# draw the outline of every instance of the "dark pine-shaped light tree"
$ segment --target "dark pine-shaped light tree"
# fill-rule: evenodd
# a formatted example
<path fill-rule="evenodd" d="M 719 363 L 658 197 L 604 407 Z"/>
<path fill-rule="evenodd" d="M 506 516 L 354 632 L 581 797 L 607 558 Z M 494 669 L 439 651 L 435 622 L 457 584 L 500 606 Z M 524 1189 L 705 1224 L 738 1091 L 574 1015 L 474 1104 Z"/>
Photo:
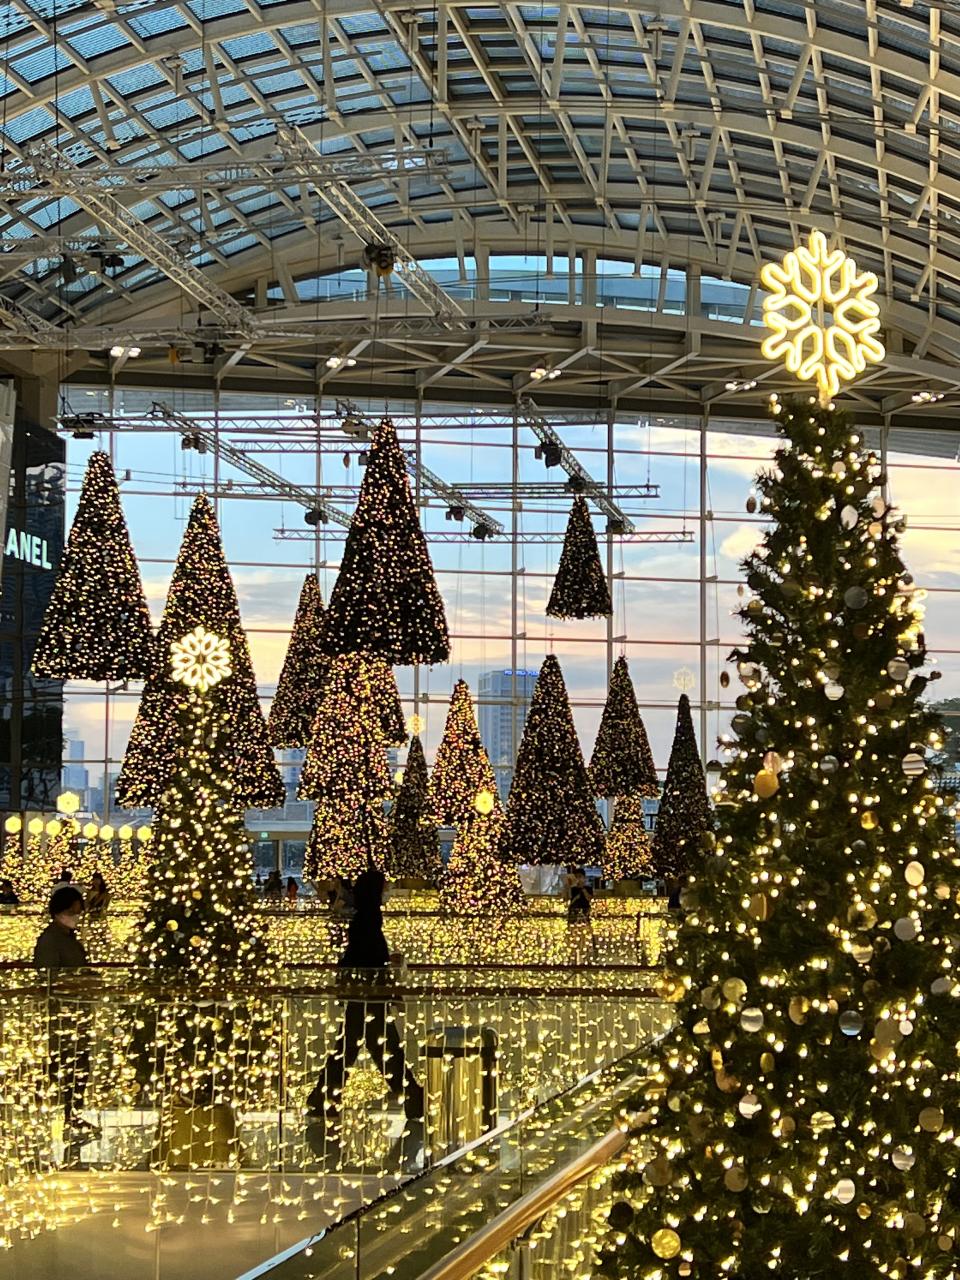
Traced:
<path fill-rule="evenodd" d="M 430 811 L 428 792 L 429 781 L 428 770 L 420 738 L 414 735 L 411 741 L 400 787 L 390 815 L 390 839 L 386 870 L 390 879 L 420 878 L 435 882 L 440 873 L 441 863 L 437 825 Z"/>
<path fill-rule="evenodd" d="M 438 589 L 429 552 L 417 512 L 402 453 L 392 422 L 385 419 L 378 427 L 372 441 L 357 506 L 349 530 L 338 575 L 328 607 L 323 649 L 330 656 L 359 652 L 378 655 L 395 665 L 445 662 L 449 655 L 449 638 L 443 603 Z"/>
<path fill-rule="evenodd" d="M 567 864 L 600 865 L 605 837 L 579 743 L 560 666 L 554 655 L 547 655 L 538 678 L 518 754 L 516 769 L 508 799 L 502 849 L 503 856 L 518 864 Z"/>
<path fill-rule="evenodd" d="M 547 615 L 562 619 L 604 617 L 613 613 L 609 589 L 600 558 L 595 531 L 590 516 L 587 501 L 581 494 L 574 499 L 567 527 L 560 561 L 546 610 Z"/>
<path fill-rule="evenodd" d="M 484 792 L 492 796 L 494 810 L 501 807 L 494 771 L 481 739 L 469 687 L 461 678 L 455 684 L 450 702 L 442 738 L 436 756 L 430 784 L 431 805 L 436 819 L 441 825 L 459 827 L 474 815 L 477 796 Z"/>
<path fill-rule="evenodd" d="M 516 864 L 505 862 L 501 853 L 504 817 L 500 806 L 487 809 L 485 801 L 481 800 L 485 812 L 477 811 L 460 826 L 448 863 L 440 879 L 440 909 L 450 913 L 474 916 L 501 916 L 517 910 L 522 905 L 523 893 Z"/>
<path fill-rule="evenodd" d="M 273 756 L 233 584 L 224 556 L 215 513 L 205 494 L 195 500 L 174 571 L 158 636 L 158 657 L 146 683 L 117 785 L 117 802 L 126 807 L 157 806 L 171 778 L 181 749 L 176 716 L 181 697 L 164 668 L 171 644 L 199 626 L 229 641 L 233 675 L 210 692 L 214 711 L 223 715 L 222 749 L 230 771 L 236 802 L 240 808 L 277 806 L 283 803 L 284 786 Z"/>
<path fill-rule="evenodd" d="M 323 652 L 324 611 L 319 583 L 315 573 L 307 574 L 303 585 L 287 651 L 270 711 L 268 723 L 271 742 L 278 748 L 306 747 L 319 704 L 328 661 Z"/>
<path fill-rule="evenodd" d="M 638 1136 L 611 1215 L 612 1233 L 600 1270 L 625 1280 L 781 1276 L 796 1280 L 951 1277 L 957 1274 L 958 1207 L 958 931 L 956 909 L 960 881 L 951 807 L 928 776 L 926 754 L 940 739 L 941 723 L 923 702 L 925 652 L 918 603 L 898 550 L 899 519 L 877 490 L 881 468 L 843 414 L 792 401 L 778 415 L 782 441 L 772 468 L 758 480 L 762 514 L 772 523 L 744 568 L 753 596 L 741 613 L 749 639 L 736 654 L 746 688 L 721 784 L 716 853 L 695 868 L 669 963 L 677 1001 L 675 1026 L 655 1048 Z"/>
<path fill-rule="evenodd" d="M 300 779 L 298 797 L 316 800 L 314 821 L 305 853 L 305 869 L 312 878 L 355 877 L 369 867 L 384 868 L 387 853 L 388 829 L 383 807 L 392 790 L 371 663 L 360 655 L 348 655 L 332 660 Z"/>
<path fill-rule="evenodd" d="M 657 773 L 647 735 L 639 710 L 626 658 L 621 655 L 615 663 L 590 765 L 590 774 L 596 795 L 605 798 L 629 796 L 656 797 L 659 792 Z"/>
<path fill-rule="evenodd" d="M 113 466 L 107 453 L 100 451 L 92 453 L 85 472 L 77 508 L 33 658 L 32 669 L 37 676 L 53 679 L 125 680 L 145 678 L 153 667 L 155 650 L 150 617 L 138 566 L 130 541 Z"/>
<path fill-rule="evenodd" d="M 684 877 L 702 859 L 704 838 L 710 830 L 713 820 L 706 789 L 706 782 L 695 734 L 688 697 L 683 693 L 679 700 L 675 733 L 653 836 L 653 862 L 656 873 L 666 879 Z"/>
<path fill-rule="evenodd" d="M 643 799 L 659 795 L 657 774 L 645 727 L 641 718 L 626 659 L 622 655 L 615 663 L 590 766 L 590 774 L 596 794 L 613 802 L 612 820 L 605 847 L 604 874 L 613 879 L 637 878 L 649 872 L 651 867 L 651 839 L 645 823 Z"/>

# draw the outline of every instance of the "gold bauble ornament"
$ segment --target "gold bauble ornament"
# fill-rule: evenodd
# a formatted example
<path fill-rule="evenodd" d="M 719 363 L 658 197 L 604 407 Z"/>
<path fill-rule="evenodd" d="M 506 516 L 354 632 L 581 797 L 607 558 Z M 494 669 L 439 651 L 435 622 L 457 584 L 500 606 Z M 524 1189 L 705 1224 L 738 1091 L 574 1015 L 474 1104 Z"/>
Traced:
<path fill-rule="evenodd" d="M 190 941 L 190 945 L 195 948 L 200 946 L 203 940 L 201 936 L 196 934 L 191 936 Z"/>
<path fill-rule="evenodd" d="M 171 932 L 176 932 L 179 926 L 177 921 L 175 919 L 171 919 L 166 922 L 166 929 Z"/>
<path fill-rule="evenodd" d="M 769 799 L 779 790 L 779 780 L 777 774 L 764 768 L 755 775 L 753 784 L 755 793 L 762 799 Z"/>
<path fill-rule="evenodd" d="M 761 922 L 768 919 L 770 911 L 769 900 L 766 894 L 762 893 L 756 893 L 750 896 L 748 910 L 748 914 L 754 919 Z"/>
<path fill-rule="evenodd" d="M 924 1131 L 934 1133 L 940 1131 L 944 1123 L 944 1114 L 939 1108 L 933 1107 L 923 1108 L 919 1115 L 919 1125 Z"/>
<path fill-rule="evenodd" d="M 862 829 L 869 830 L 874 830 L 878 825 L 878 821 L 876 813 L 871 810 L 865 810 L 861 815 L 860 821 Z"/>
<path fill-rule="evenodd" d="M 748 1178 L 745 1170 L 739 1166 L 734 1166 L 726 1171 L 724 1175 L 724 1183 L 727 1190 L 737 1193 L 743 1191 L 748 1184 Z"/>
<path fill-rule="evenodd" d="M 681 1241 L 677 1232 L 669 1228 L 661 1228 L 655 1232 L 651 1238 L 651 1249 L 658 1258 L 666 1260 L 676 1257 L 681 1249 Z"/>

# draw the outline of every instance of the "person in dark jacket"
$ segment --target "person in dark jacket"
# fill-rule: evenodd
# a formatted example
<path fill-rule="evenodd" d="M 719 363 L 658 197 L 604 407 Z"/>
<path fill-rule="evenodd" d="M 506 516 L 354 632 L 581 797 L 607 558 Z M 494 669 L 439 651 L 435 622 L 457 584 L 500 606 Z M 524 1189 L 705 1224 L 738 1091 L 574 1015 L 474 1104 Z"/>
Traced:
<path fill-rule="evenodd" d="M 49 1076 L 55 1087 L 58 1101 L 64 1108 L 64 1137 L 68 1145 L 78 1146 L 100 1136 L 100 1130 L 79 1115 L 89 1075 L 90 1063 L 89 1033 L 79 1011 L 68 1001 L 51 997 L 49 1001 Z M 33 955 L 34 966 L 47 974 L 52 984 L 61 970 L 80 969 L 88 963 L 85 949 L 76 932 L 83 916 L 84 900 L 80 891 L 68 884 L 53 891 L 49 904 L 50 922 L 37 938 Z"/>
<path fill-rule="evenodd" d="M 356 1061 L 363 1043 L 395 1096 L 403 1095 L 405 1116 L 409 1119 L 421 1118 L 424 1113 L 424 1090 L 408 1068 L 395 1019 L 388 1018 L 390 978 L 388 971 L 389 952 L 384 932 L 381 906 L 385 879 L 381 872 L 369 869 L 358 877 L 354 890 L 355 913 L 349 924 L 347 945 L 338 961 L 338 968 L 352 985 L 366 984 L 371 988 L 368 999 L 349 999 L 346 1004 L 343 1026 L 335 1048 L 328 1057 L 317 1083 L 307 1100 L 308 1113 L 318 1120 L 335 1120 L 339 1113 L 339 1104 L 346 1074 Z"/>
<path fill-rule="evenodd" d="M 34 948 L 33 963 L 38 969 L 51 970 L 81 967 L 88 963 L 86 953 L 76 931 L 83 917 L 84 901 L 81 892 L 68 884 L 53 891 L 49 904 L 50 922 L 38 937 Z"/>
<path fill-rule="evenodd" d="M 15 891 L 13 884 L 10 879 L 5 879 L 0 882 L 0 905 L 9 906 L 19 906 L 19 898 Z"/>

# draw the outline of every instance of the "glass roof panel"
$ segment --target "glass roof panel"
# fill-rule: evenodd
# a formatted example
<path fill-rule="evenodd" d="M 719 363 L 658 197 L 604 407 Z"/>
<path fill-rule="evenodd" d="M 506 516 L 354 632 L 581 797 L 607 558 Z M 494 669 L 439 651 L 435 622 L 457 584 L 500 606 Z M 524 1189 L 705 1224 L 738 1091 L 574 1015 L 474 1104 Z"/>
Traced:
<path fill-rule="evenodd" d="M 100 54 L 129 45 L 129 37 L 117 27 L 109 23 L 103 23 L 88 30 L 78 31 L 67 36 L 67 41 L 76 52 L 85 59 L 91 59 Z"/>

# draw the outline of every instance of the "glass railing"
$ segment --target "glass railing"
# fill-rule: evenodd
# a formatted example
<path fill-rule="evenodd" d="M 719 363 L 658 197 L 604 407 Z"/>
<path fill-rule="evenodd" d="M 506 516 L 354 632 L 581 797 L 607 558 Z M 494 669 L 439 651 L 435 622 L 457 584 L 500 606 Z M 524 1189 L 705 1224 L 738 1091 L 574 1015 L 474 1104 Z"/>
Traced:
<path fill-rule="evenodd" d="M 532 1190 L 588 1152 L 614 1127 L 624 1102 L 639 1088 L 643 1053 L 629 1054 L 489 1134 L 471 1146 L 351 1214 L 335 1226 L 322 1230 L 245 1274 L 238 1280 L 373 1280 L 389 1276 L 393 1280 L 414 1280 Z"/>
<path fill-rule="evenodd" d="M 284 1223 L 287 1238 L 297 1226 L 372 1200 L 492 1131 L 498 1131 L 496 1166 L 504 1176 L 530 1172 L 531 1131 L 507 1133 L 518 1119 L 647 1041 L 668 1023 L 669 1010 L 642 973 L 557 971 L 465 969 L 453 974 L 398 973 L 387 991 L 319 968 L 275 974 L 269 986 L 204 992 L 160 986 L 140 971 L 119 967 L 78 974 L 50 986 L 31 969 L 0 969 L 0 1188 L 6 1243 L 64 1223 L 65 1202 L 54 1192 L 63 1171 L 83 1170 L 86 1199 L 69 1201 L 70 1222 L 97 1211 L 130 1172 L 144 1176 L 153 1190 L 134 1207 L 147 1230 L 175 1218 L 173 1188 L 188 1185 L 195 1174 L 209 1186 L 204 1220 L 227 1221 L 259 1202 L 262 1216 Z M 483 1172 L 492 1147 L 488 1143 L 463 1156 L 461 1168 Z"/>

